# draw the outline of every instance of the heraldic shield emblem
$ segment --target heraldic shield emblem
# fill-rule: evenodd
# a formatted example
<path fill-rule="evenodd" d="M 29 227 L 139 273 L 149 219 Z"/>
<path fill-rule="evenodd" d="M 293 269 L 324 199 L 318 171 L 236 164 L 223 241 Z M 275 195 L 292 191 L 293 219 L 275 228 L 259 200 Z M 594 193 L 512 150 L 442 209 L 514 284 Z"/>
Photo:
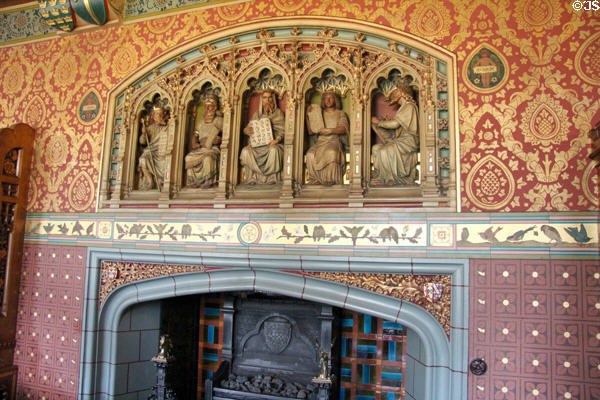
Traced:
<path fill-rule="evenodd" d="M 437 303 L 441 299 L 443 292 L 443 284 L 436 282 L 426 282 L 422 287 L 425 298 L 429 301 L 433 303 Z"/>
<path fill-rule="evenodd" d="M 286 349 L 291 340 L 292 326 L 286 319 L 275 317 L 264 322 L 263 327 L 263 336 L 266 344 L 271 353 L 279 354 Z"/>

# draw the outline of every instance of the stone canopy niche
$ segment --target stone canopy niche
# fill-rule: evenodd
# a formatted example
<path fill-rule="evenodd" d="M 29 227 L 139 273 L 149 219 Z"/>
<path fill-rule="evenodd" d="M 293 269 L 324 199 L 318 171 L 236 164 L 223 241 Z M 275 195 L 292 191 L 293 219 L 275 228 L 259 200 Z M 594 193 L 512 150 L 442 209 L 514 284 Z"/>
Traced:
<path fill-rule="evenodd" d="M 241 32 L 239 28 L 227 28 L 190 41 L 142 67 L 113 90 L 109 101 L 99 205 L 100 209 L 130 207 L 249 207 L 256 206 L 301 207 L 315 204 L 359 207 L 390 206 L 429 210 L 456 211 L 456 94 L 453 77 L 456 61 L 452 54 L 397 32 L 382 31 L 355 23 L 340 22 L 328 27 L 307 20 L 295 25 L 280 21 L 256 23 L 251 30 Z"/>

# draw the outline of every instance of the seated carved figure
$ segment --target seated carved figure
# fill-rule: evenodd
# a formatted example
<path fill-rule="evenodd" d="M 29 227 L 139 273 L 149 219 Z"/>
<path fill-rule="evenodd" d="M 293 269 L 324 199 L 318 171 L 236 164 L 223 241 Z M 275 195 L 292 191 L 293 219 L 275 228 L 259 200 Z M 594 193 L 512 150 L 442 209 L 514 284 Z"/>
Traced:
<path fill-rule="evenodd" d="M 407 86 L 400 86 L 391 93 L 388 102 L 392 105 L 397 104 L 399 107 L 393 118 L 387 120 L 382 118 L 372 117 L 372 128 L 383 143 L 373 145 L 371 159 L 374 169 L 374 173 L 372 183 L 376 184 L 381 183 L 388 185 L 400 185 L 414 183 L 418 176 L 418 172 L 416 168 L 418 160 L 419 144 L 418 117 L 417 106 L 412 96 L 412 90 Z"/>
<path fill-rule="evenodd" d="M 265 91 L 261 93 L 261 98 L 258 110 L 253 114 L 247 127 L 243 130 L 244 134 L 251 136 L 255 133 L 253 127 L 251 126 L 253 121 L 258 121 L 266 118 L 269 121 L 273 138 L 268 144 L 254 147 L 250 143 L 242 149 L 240 156 L 240 160 L 245 172 L 244 173 L 243 182 L 250 184 L 274 184 L 281 181 L 281 173 L 283 161 L 283 141 L 284 133 L 285 115 L 277 106 L 276 94 L 272 91 Z"/>
<path fill-rule="evenodd" d="M 207 188 L 215 184 L 218 179 L 218 163 L 220 152 L 221 134 L 223 126 L 223 118 L 218 108 L 218 98 L 214 95 L 208 95 L 205 101 L 205 109 L 203 119 L 198 118 L 195 127 L 194 136 L 192 140 L 192 150 L 185 156 L 185 165 L 187 181 L 187 186 Z"/>
<path fill-rule="evenodd" d="M 342 183 L 345 170 L 345 156 L 341 137 L 348 134 L 349 128 L 348 118 L 341 108 L 341 102 L 334 92 L 323 93 L 320 107 L 314 104 L 309 107 L 307 115 L 308 130 L 310 135 L 317 135 L 316 143 L 310 147 L 306 154 L 307 181 L 311 184 L 333 185 Z M 314 123 L 319 120 L 319 127 L 311 127 L 311 119 Z"/>
<path fill-rule="evenodd" d="M 145 118 L 141 118 L 141 134 L 139 138 L 139 144 L 145 145 L 139 158 L 138 167 L 140 174 L 140 178 L 139 189 L 145 191 L 155 188 L 161 189 L 164 181 L 165 165 L 165 149 L 168 133 L 168 116 L 165 110 L 160 107 L 154 107 L 151 112 L 147 122 Z"/>

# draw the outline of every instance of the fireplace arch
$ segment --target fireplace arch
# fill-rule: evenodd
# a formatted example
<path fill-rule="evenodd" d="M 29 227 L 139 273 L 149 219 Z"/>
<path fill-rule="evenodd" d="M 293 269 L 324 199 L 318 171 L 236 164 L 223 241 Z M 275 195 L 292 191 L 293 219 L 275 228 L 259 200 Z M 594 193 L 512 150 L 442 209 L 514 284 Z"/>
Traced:
<path fill-rule="evenodd" d="M 467 262 L 463 260 L 441 260 L 437 261 L 410 259 L 343 257 L 314 257 L 251 255 L 204 253 L 184 253 L 119 249 L 89 249 L 86 279 L 86 300 L 84 312 L 80 388 L 80 399 L 100 399 L 113 397 L 115 388 L 117 345 L 117 327 L 121 316 L 131 305 L 178 296 L 207 293 L 238 291 L 266 291 L 290 297 L 313 301 L 368 314 L 405 325 L 419 337 L 423 348 L 424 380 L 423 399 L 466 398 L 466 372 L 468 335 Z M 405 301 L 354 287 L 301 275 L 295 272 L 323 270 L 341 272 L 447 274 L 452 276 L 452 316 L 450 337 L 447 336 L 441 324 L 423 308 Z M 220 269 L 170 275 L 134 282 L 115 289 L 99 307 L 100 272 L 103 261 L 123 261 L 191 265 L 209 265 Z"/>

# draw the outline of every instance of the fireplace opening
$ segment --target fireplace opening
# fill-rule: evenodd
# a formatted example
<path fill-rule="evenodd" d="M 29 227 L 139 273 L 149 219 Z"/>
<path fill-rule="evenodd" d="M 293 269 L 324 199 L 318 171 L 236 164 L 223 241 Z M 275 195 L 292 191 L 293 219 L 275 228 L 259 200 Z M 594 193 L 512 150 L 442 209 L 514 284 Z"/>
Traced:
<path fill-rule="evenodd" d="M 129 398 L 135 392 L 138 398 L 149 398 L 156 389 L 158 368 L 152 360 L 159 351 L 160 338 L 166 336 L 163 346 L 167 354 L 166 383 L 174 398 L 183 400 L 210 399 L 269 400 L 282 399 L 396 400 L 417 398 L 415 386 L 424 374 L 419 374 L 421 345 L 419 337 L 405 326 L 366 314 L 309 301 L 263 292 L 239 291 L 176 297 L 138 304 L 128 308 L 122 315 L 117 336 L 116 398 Z M 137 347 L 139 358 L 132 354 Z"/>

